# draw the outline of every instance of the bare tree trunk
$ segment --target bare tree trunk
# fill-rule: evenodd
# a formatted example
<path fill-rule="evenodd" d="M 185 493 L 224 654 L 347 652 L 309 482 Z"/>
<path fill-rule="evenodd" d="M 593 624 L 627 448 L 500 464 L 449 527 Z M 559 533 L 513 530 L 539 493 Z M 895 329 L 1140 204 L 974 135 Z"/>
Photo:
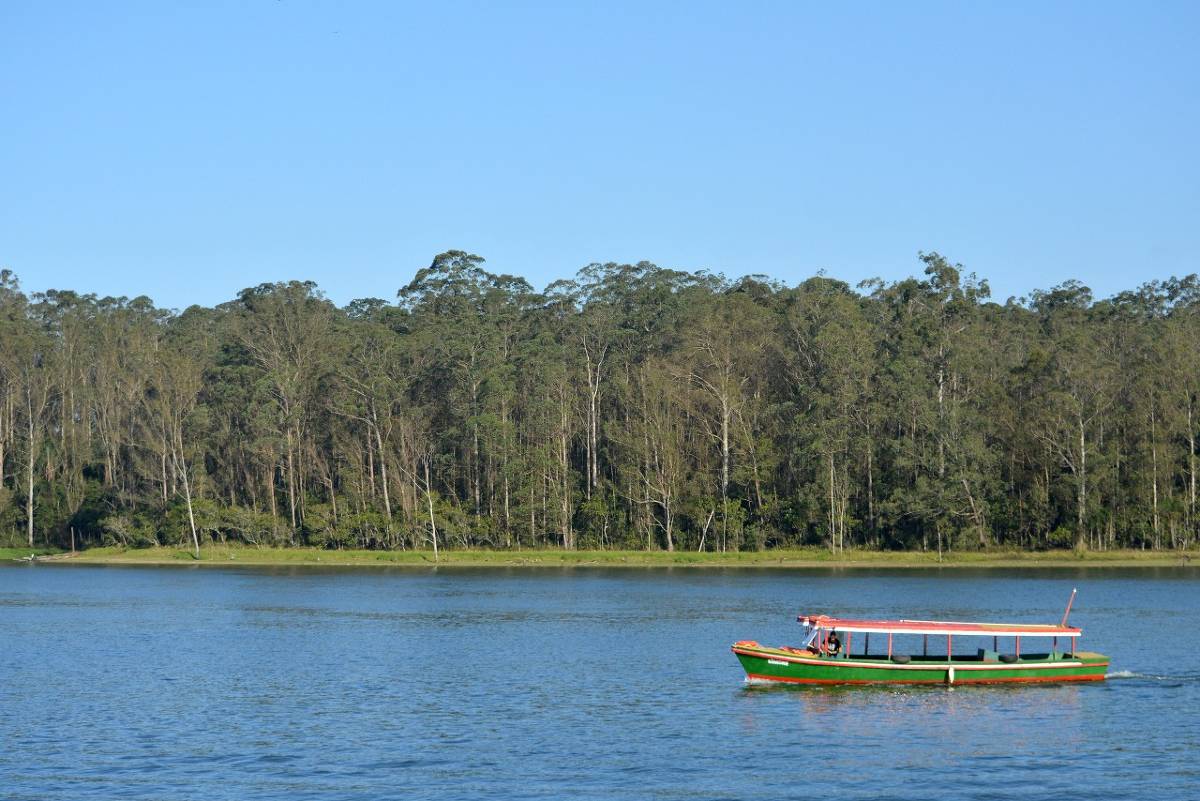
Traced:
<path fill-rule="evenodd" d="M 182 434 L 177 430 L 176 436 L 177 458 L 178 468 L 181 474 L 184 489 L 189 521 L 194 548 L 195 558 L 200 559 L 200 549 L 194 515 L 187 464 L 183 449 Z"/>
<path fill-rule="evenodd" d="M 390 529 L 392 521 L 392 512 L 391 508 L 388 482 L 387 463 L 382 440 L 377 422 L 372 425 L 375 435 L 376 443 L 379 453 L 379 459 L 381 476 L 382 492 L 385 508 L 385 513 L 390 536 Z M 376 416 L 372 407 L 372 417 Z"/>
<path fill-rule="evenodd" d="M 666 521 L 665 532 L 668 552 L 674 552 L 673 530 L 672 532 L 673 523 L 672 505 L 669 499 L 664 498 L 664 512 Z"/>
<path fill-rule="evenodd" d="M 474 424 L 473 429 L 473 444 L 471 474 L 474 513 L 477 518 L 480 514 L 481 508 L 481 490 L 482 474 L 481 455 L 478 424 Z"/>
<path fill-rule="evenodd" d="M 5 447 L 6 443 L 6 430 L 4 414 L 6 403 L 0 406 L 0 488 L 3 488 L 4 484 L 6 451 Z"/>
<path fill-rule="evenodd" d="M 829 466 L 829 492 L 828 496 L 829 504 L 829 520 L 830 542 L 831 552 L 836 553 L 838 549 L 835 503 L 835 474 L 834 459 L 832 451 L 827 454 Z"/>
<path fill-rule="evenodd" d="M 944 478 L 945 474 L 945 419 L 944 406 L 945 384 L 945 368 L 939 365 L 937 381 L 938 420 L 939 419 L 937 440 L 938 448 L 938 478 Z M 939 360 L 944 362 L 945 356 L 944 348 L 939 346 Z"/>
<path fill-rule="evenodd" d="M 643 503 L 641 504 L 643 520 L 647 535 L 647 551 L 653 550 L 653 526 L 650 518 L 651 514 L 649 506 L 649 485 L 651 450 L 648 433 L 650 425 L 644 425 L 642 429 L 643 451 L 643 480 L 642 485 Z M 723 538 L 722 545 L 722 551 L 726 550 Z M 644 399 L 645 390 L 643 386 L 642 391 Z"/>
<path fill-rule="evenodd" d="M 1077 545 L 1082 546 L 1085 542 L 1086 486 L 1086 450 L 1085 427 L 1081 417 L 1078 421 L 1080 457 L 1080 467 L 1078 479 L 1077 539 Z"/>
<path fill-rule="evenodd" d="M 575 548 L 574 535 L 571 524 L 569 447 L 568 438 L 569 416 L 568 409 L 564 398 L 560 398 L 560 412 L 561 416 L 560 435 L 561 497 L 561 518 L 560 522 L 564 548 L 571 550 Z"/>
<path fill-rule="evenodd" d="M 1193 422 L 1192 400 L 1189 396 L 1188 409 L 1188 433 L 1189 457 L 1189 497 L 1188 528 L 1186 536 L 1195 534 L 1196 516 L 1196 489 L 1197 485 L 1196 474 L 1196 461 L 1195 432 Z"/>
<path fill-rule="evenodd" d="M 536 491 L 534 482 L 530 481 L 529 494 L 530 498 L 529 511 L 530 516 L 529 525 L 530 540 L 531 544 L 536 543 L 536 512 L 537 508 L 536 499 Z M 518 547 L 520 545 L 518 536 Z"/>
<path fill-rule="evenodd" d="M 721 475 L 722 519 L 723 532 L 727 534 L 728 528 L 728 493 L 730 452 L 729 435 L 730 413 L 728 399 L 724 396 L 720 396 L 721 410 L 721 450 L 722 454 Z"/>
<path fill-rule="evenodd" d="M 707 532 L 710 526 L 715 513 L 715 509 L 710 511 L 702 531 L 702 536 L 697 551 L 701 552 L 703 551 Z"/>
<path fill-rule="evenodd" d="M 591 397 L 591 429 L 590 433 L 591 445 L 591 467 L 590 484 L 592 488 L 598 487 L 598 408 L 599 378 L 597 377 L 596 388 Z"/>
<path fill-rule="evenodd" d="M 291 527 L 289 538 L 291 545 L 295 544 L 295 533 L 297 526 L 296 499 L 296 491 L 294 477 L 295 473 L 293 451 L 293 432 L 290 423 L 287 428 L 287 452 L 286 459 L 287 463 L 288 481 L 289 504 Z"/>
<path fill-rule="evenodd" d="M 34 539 L 34 479 L 36 452 L 35 433 L 35 427 L 32 415 L 32 406 L 30 403 L 29 412 L 30 416 L 28 423 L 29 444 L 28 465 L 27 475 L 28 479 L 27 488 L 27 538 L 29 547 L 33 547 Z"/>
<path fill-rule="evenodd" d="M 374 462 L 374 448 L 371 441 L 371 433 L 369 425 L 366 435 L 367 473 L 370 480 L 370 497 L 374 500 L 376 493 L 376 482 Z"/>
<path fill-rule="evenodd" d="M 585 483 L 588 499 L 590 499 L 594 488 L 598 486 L 598 400 L 601 389 L 601 379 L 603 366 L 607 352 L 607 346 L 600 348 L 594 359 L 592 351 L 585 342 L 584 349 L 588 389 L 587 452 L 587 479 Z"/>
<path fill-rule="evenodd" d="M 326 479 L 329 495 L 332 513 L 333 524 L 335 528 L 338 526 L 338 516 L 337 497 L 334 489 L 334 485 L 332 475 L 328 475 Z"/>
<path fill-rule="evenodd" d="M 167 504 L 169 496 L 168 493 L 168 476 L 167 467 L 168 451 L 165 438 L 164 436 L 160 456 L 160 463 L 162 486 L 162 502 L 164 506 Z"/>
<path fill-rule="evenodd" d="M 273 461 L 271 467 L 270 475 L 267 484 L 268 495 L 270 500 L 270 508 L 273 524 L 273 528 L 272 533 L 273 537 L 277 542 L 278 536 L 278 509 L 276 495 L 276 473 L 279 466 Z"/>
<path fill-rule="evenodd" d="M 426 493 L 428 510 L 435 561 L 439 560 L 437 530 L 431 491 L 431 481 L 429 463 L 428 457 L 424 462 L 424 470 Z"/>
<path fill-rule="evenodd" d="M 876 530 L 874 500 L 873 483 L 873 443 L 868 435 L 867 445 L 866 449 L 867 491 L 868 525 L 872 541 L 876 540 Z"/>
<path fill-rule="evenodd" d="M 744 414 L 739 414 L 738 419 L 743 423 L 744 435 L 747 445 L 747 455 L 750 461 L 752 480 L 755 492 L 755 502 L 760 520 L 764 511 L 764 506 L 758 455 L 758 449 L 754 440 L 754 426 L 747 422 Z"/>
<path fill-rule="evenodd" d="M 482 471 L 478 416 L 479 412 L 479 381 L 471 381 L 471 413 L 473 417 L 472 428 L 472 446 L 471 463 L 469 467 L 474 513 L 477 518 L 480 514 L 481 508 L 481 493 Z"/>
<path fill-rule="evenodd" d="M 411 489 L 413 500 L 413 506 L 410 520 L 413 525 L 414 533 L 416 528 L 416 523 L 418 516 L 419 492 L 418 473 L 417 469 L 418 465 L 418 458 L 415 447 L 410 455 L 411 475 Z M 416 548 L 418 544 L 415 539 L 415 533 L 414 534 L 413 548 Z"/>
<path fill-rule="evenodd" d="M 1157 437 L 1154 411 L 1152 406 L 1151 413 L 1151 441 L 1152 463 L 1152 529 L 1154 533 L 1156 551 L 1161 547 L 1161 538 L 1159 508 L 1158 485 Z"/>
<path fill-rule="evenodd" d="M 510 502 L 510 480 L 506 470 L 504 477 L 503 506 L 506 547 L 511 547 L 511 537 Z"/>
<path fill-rule="evenodd" d="M 978 541 L 980 548 L 986 548 L 989 544 L 984 520 L 979 507 L 976 502 L 970 489 L 970 485 L 965 476 L 963 476 L 961 481 L 971 509 L 972 517 L 977 529 Z"/>
<path fill-rule="evenodd" d="M 511 547 L 512 529 L 510 515 L 510 460 L 512 443 L 510 438 L 509 415 L 507 398 L 501 398 L 501 418 L 504 435 L 503 441 L 504 445 L 501 469 L 503 473 L 503 509 L 505 540 L 506 547 Z"/>

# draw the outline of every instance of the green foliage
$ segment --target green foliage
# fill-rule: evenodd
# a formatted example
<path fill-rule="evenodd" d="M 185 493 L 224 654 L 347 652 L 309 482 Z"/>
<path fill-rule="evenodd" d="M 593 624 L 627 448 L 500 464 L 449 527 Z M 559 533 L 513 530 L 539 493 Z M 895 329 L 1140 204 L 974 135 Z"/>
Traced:
<path fill-rule="evenodd" d="M 1049 548 L 1060 549 L 1070 548 L 1075 545 L 1076 541 L 1075 530 L 1061 526 L 1048 533 L 1046 537 L 1046 544 Z"/>
<path fill-rule="evenodd" d="M 303 545 L 329 550 L 433 549 L 450 550 L 537 547 L 743 552 L 800 547 L 947 552 L 1031 549 L 1189 548 L 1200 535 L 1196 442 L 1200 421 L 1200 286 L 1194 276 L 1155 282 L 1102 301 L 1076 281 L 1000 305 L 990 301 L 987 284 L 937 253 L 921 254 L 922 277 L 852 286 L 820 275 L 791 288 L 758 275 L 736 280 L 639 264 L 592 264 L 541 292 L 464 251 L 446 251 L 397 292 L 397 304 L 365 298 L 338 310 L 311 282 L 291 281 L 251 287 L 218 308 L 166 312 L 143 298 L 103 298 L 61 290 L 26 296 L 10 272 L 0 278 L 0 543 L 65 547 L 73 531 L 78 545 L 148 546 Z"/>
<path fill-rule="evenodd" d="M 0 541 L 12 545 L 20 545 L 17 524 L 21 518 L 21 511 L 15 499 L 15 493 L 9 488 L 0 483 L 0 537 L 4 537 Z"/>
<path fill-rule="evenodd" d="M 139 515 L 114 514 L 100 520 L 103 533 L 102 545 L 119 545 L 125 547 L 142 548 L 160 545 L 157 533 L 159 521 Z"/>
<path fill-rule="evenodd" d="M 317 535 L 310 535 L 310 544 L 325 548 L 342 548 L 375 546 L 382 541 L 386 531 L 386 518 L 382 513 L 370 510 L 348 515 L 341 518 L 338 526 L 322 529 Z"/>

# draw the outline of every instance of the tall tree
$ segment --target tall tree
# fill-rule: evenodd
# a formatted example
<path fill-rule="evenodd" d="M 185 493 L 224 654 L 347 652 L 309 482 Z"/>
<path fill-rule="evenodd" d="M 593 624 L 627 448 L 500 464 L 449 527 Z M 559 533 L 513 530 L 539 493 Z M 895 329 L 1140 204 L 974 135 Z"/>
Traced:
<path fill-rule="evenodd" d="M 249 355 L 252 363 L 260 369 L 278 412 L 277 424 L 282 429 L 284 449 L 283 460 L 292 541 L 303 514 L 304 475 L 300 461 L 307 451 L 305 447 L 306 427 L 315 392 L 326 369 L 332 308 L 311 281 L 265 284 L 239 293 L 238 342 Z"/>

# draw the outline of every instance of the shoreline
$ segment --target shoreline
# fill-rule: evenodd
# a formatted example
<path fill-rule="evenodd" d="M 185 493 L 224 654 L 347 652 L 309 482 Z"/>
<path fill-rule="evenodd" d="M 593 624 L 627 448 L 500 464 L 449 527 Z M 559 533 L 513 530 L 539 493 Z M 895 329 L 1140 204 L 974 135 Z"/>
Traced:
<path fill-rule="evenodd" d="M 1128 550 L 1078 553 L 1070 550 L 1039 552 L 956 552 L 939 555 L 929 552 L 853 551 L 834 555 L 822 549 L 713 553 L 650 551 L 563 551 L 541 550 L 490 551 L 482 550 L 442 551 L 436 562 L 431 551 L 342 551 L 307 548 L 258 548 L 242 546 L 213 546 L 201 549 L 201 557 L 197 560 L 188 549 L 165 547 L 137 549 L 114 547 L 94 548 L 74 553 L 34 548 L 0 548 L 0 562 L 17 563 L 152 566 L 343 567 L 425 568 L 448 567 L 648 568 L 735 568 L 754 569 L 831 568 L 846 569 L 913 568 L 1028 568 L 1101 567 L 1124 568 L 1200 567 L 1200 550 L 1160 552 Z"/>

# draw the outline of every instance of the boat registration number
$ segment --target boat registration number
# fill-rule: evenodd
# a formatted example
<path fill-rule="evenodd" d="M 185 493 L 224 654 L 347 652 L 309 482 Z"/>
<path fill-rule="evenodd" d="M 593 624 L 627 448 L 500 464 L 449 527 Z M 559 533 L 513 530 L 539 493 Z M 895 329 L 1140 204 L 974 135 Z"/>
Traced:
<path fill-rule="evenodd" d="M 785 666 L 789 664 L 787 661 L 783 660 L 772 659 L 768 659 L 767 662 L 771 665 L 776 665 Z"/>

